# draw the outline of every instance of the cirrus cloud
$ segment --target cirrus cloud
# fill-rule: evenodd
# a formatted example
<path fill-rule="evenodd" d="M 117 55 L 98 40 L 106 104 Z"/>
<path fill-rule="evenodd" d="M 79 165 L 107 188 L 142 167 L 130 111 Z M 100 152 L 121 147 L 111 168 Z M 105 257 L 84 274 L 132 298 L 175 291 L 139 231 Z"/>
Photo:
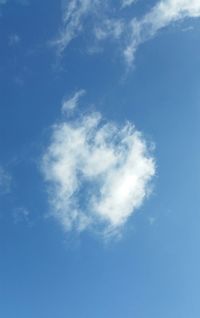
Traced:
<path fill-rule="evenodd" d="M 84 21 L 85 23 L 85 18 L 90 14 L 94 12 L 99 3 L 99 0 L 69 0 L 71 1 L 62 0 L 62 12 L 63 10 L 62 19 L 62 28 L 59 35 L 56 40 L 55 40 L 51 43 L 56 46 L 58 51 L 58 54 L 61 55 L 65 49 L 74 38 L 76 38 L 83 29 Z"/>
<path fill-rule="evenodd" d="M 130 65 L 133 63 L 135 56 L 137 50 L 140 45 L 148 40 L 152 39 L 159 31 L 174 22 L 180 21 L 189 18 L 195 18 L 200 17 L 200 0 L 163 0 L 158 2 L 157 2 L 155 6 L 148 12 L 144 16 L 139 19 L 135 18 L 129 23 L 129 31 L 128 44 L 124 50 L 124 55 L 126 62 Z"/>
<path fill-rule="evenodd" d="M 134 0 L 121 0 L 121 6 L 116 6 L 114 10 L 110 10 L 112 4 L 111 0 L 105 3 L 98 0 L 71 0 L 69 1 L 63 1 L 63 13 L 62 28 L 60 34 L 53 43 L 57 48 L 59 54 L 62 54 L 67 47 L 71 42 L 75 38 L 87 29 L 86 26 L 88 22 L 92 26 L 87 32 L 91 31 L 94 37 L 95 41 L 100 41 L 107 40 L 114 41 L 128 66 L 132 66 L 134 62 L 135 56 L 138 49 L 143 43 L 155 37 L 159 31 L 160 31 L 173 23 L 184 20 L 184 19 L 200 17 L 200 0 L 158 0 L 154 6 L 140 17 L 132 16 L 124 16 L 122 8 L 127 8 L 135 2 Z"/>

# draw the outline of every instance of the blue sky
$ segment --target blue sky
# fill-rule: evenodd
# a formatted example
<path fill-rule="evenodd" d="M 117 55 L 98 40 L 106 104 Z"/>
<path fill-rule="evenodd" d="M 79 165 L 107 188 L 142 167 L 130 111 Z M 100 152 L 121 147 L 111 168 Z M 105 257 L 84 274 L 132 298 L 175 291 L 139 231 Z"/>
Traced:
<path fill-rule="evenodd" d="M 0 73 L 0 287 L 0 316 L 7 318 L 25 317 L 34 318 L 95 317 L 134 318 L 200 318 L 199 294 L 200 278 L 199 274 L 200 256 L 199 252 L 200 160 L 199 144 L 200 96 L 200 3 L 196 0 L 108 1 L 104 3 L 98 0 L 40 1 L 0 0 L 0 28 L 1 50 Z"/>

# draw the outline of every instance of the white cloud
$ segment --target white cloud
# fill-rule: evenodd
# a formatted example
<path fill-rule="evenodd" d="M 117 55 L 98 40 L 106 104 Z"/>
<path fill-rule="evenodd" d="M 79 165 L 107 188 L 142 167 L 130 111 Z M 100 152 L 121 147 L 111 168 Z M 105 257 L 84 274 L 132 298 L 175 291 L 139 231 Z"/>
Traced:
<path fill-rule="evenodd" d="M 137 0 L 122 0 L 122 7 L 127 7 L 135 3 Z"/>
<path fill-rule="evenodd" d="M 72 97 L 68 99 L 64 99 L 62 105 L 62 113 L 65 113 L 63 114 L 73 111 L 78 105 L 78 103 L 81 97 L 86 93 L 84 89 L 77 91 Z"/>
<path fill-rule="evenodd" d="M 144 200 L 148 196 L 150 189 L 150 182 L 155 174 L 155 164 L 149 148 L 146 143 L 141 133 L 137 131 L 131 123 L 127 123 L 121 127 L 111 122 L 105 122 L 99 113 L 92 113 L 74 121 L 68 122 L 64 122 L 54 125 L 52 132 L 51 141 L 42 158 L 42 171 L 48 186 L 50 204 L 52 208 L 53 214 L 61 223 L 67 231 L 72 230 L 82 231 L 87 228 L 103 232 L 104 235 L 112 234 L 120 231 L 131 215 L 140 207 Z"/>
<path fill-rule="evenodd" d="M 105 2 L 98 0 L 71 0 L 69 1 L 63 1 L 63 26 L 59 36 L 53 43 L 57 46 L 60 55 L 73 39 L 79 35 L 83 31 L 94 33 L 95 39 L 101 41 L 109 38 L 111 40 L 118 40 L 118 44 L 126 61 L 129 66 L 133 64 L 136 52 L 139 46 L 146 41 L 152 39 L 157 33 L 159 31 L 174 22 L 188 18 L 200 17 L 200 0 L 160 0 L 146 13 L 140 18 L 134 17 L 130 19 L 129 17 L 125 18 L 121 8 L 125 8 L 131 5 L 136 1 L 132 0 L 120 0 L 121 6 L 117 7 L 113 10 L 111 10 L 112 1 Z M 91 27 L 87 30 L 86 26 L 89 21 Z"/>
<path fill-rule="evenodd" d="M 105 21 L 101 22 L 94 30 L 95 36 L 97 40 L 104 40 L 109 37 L 112 39 L 116 39 L 115 40 L 120 38 L 124 30 L 124 25 L 125 27 L 123 20 L 117 19 L 105 19 Z"/>
<path fill-rule="evenodd" d="M 130 66 L 132 64 L 138 47 L 143 43 L 148 40 L 152 38 L 156 35 L 158 31 L 164 28 L 170 24 L 179 20 L 182 20 L 186 18 L 191 18 L 200 17 L 200 0 L 164 0 L 158 2 L 151 10 L 140 19 L 133 19 L 130 24 L 129 44 L 127 46 L 124 51 L 124 55 L 127 62 Z"/>
<path fill-rule="evenodd" d="M 53 40 L 53 44 L 57 46 L 59 54 L 63 54 L 62 53 L 69 44 L 82 30 L 85 18 L 89 15 L 88 14 L 92 13 L 96 7 L 99 3 L 99 0 L 72 0 L 68 1 L 64 0 L 62 1 L 63 15 L 63 26 L 59 36 L 58 37 L 54 42 Z"/>
<path fill-rule="evenodd" d="M 11 181 L 12 179 L 10 175 L 0 166 L 0 194 L 4 194 L 9 192 L 10 191 Z"/>

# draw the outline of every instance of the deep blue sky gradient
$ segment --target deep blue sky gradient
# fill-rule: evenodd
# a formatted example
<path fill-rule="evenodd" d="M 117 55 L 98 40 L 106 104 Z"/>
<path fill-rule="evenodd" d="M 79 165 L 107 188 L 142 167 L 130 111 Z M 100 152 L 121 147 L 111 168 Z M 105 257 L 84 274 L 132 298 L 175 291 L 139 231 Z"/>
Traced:
<path fill-rule="evenodd" d="M 99 318 L 200 318 L 200 276 L 199 272 L 200 260 L 199 246 L 200 242 L 200 198 L 199 194 L 200 182 L 200 154 L 199 147 L 200 125 L 200 20 L 188 20 L 180 25 L 167 28 L 154 39 L 141 46 L 137 52 L 134 70 L 124 77 L 124 64 L 111 44 L 100 54 L 88 55 L 85 50 L 90 40 L 83 36 L 75 39 L 66 51 L 62 61 L 57 63 L 55 51 L 48 43 L 57 35 L 61 20 L 60 1 L 33 1 L 27 6 L 11 3 L 1 8 L 0 27 L 1 51 L 0 74 L 0 162 L 11 173 L 13 180 L 10 193 L 0 196 L 0 317 L 7 318 L 88 318 L 92 317 Z M 78 237 L 72 233 L 65 234 L 54 219 L 44 217 L 48 214 L 48 207 L 44 184 L 38 168 L 40 157 L 49 134 L 49 127 L 60 118 L 60 109 L 62 98 L 81 88 L 88 92 L 84 98 L 81 108 L 98 109 L 107 119 L 122 122 L 129 120 L 135 123 L 137 129 L 143 131 L 147 139 L 154 141 L 156 146 L 157 175 L 154 181 L 153 194 L 140 210 L 135 214 L 126 227 L 121 241 L 105 243 L 90 233 L 86 233 Z M 21 207 L 27 208 L 30 212 L 30 222 L 22 221 L 14 222 L 13 214 L 16 209 Z M 9 46 L 9 37 L 14 34 L 19 34 L 20 42 L 14 46 Z M 144 0 L 135 10 L 140 14 L 144 9 Z M 193 30 L 183 31 L 189 26 L 193 26 Z M 154 223 L 150 224 L 149 218 L 154 218 Z"/>

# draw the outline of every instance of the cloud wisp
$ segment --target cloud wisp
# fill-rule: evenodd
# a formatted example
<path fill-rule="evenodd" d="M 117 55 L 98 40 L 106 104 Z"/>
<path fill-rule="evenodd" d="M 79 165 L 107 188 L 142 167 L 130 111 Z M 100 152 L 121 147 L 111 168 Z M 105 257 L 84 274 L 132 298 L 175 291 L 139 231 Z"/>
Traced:
<path fill-rule="evenodd" d="M 63 114 L 67 114 L 72 112 L 77 108 L 78 104 L 79 101 L 82 96 L 86 94 L 85 90 L 82 89 L 78 91 L 74 93 L 75 94 L 71 97 L 63 100 L 62 105 L 62 106 L 61 110 Z"/>
<path fill-rule="evenodd" d="M 108 9 L 111 4 L 109 1 L 105 4 L 97 0 L 71 0 L 69 1 L 63 1 L 63 18 L 62 29 L 57 39 L 53 43 L 57 48 L 59 54 L 62 54 L 72 40 L 84 31 L 88 20 L 92 26 L 90 29 L 94 37 L 95 41 L 102 41 L 108 39 L 115 42 L 119 47 L 122 55 L 128 66 L 132 66 L 134 62 L 136 52 L 143 43 L 155 37 L 159 31 L 173 23 L 189 18 L 195 18 L 200 17 L 200 0 L 160 0 L 147 12 L 142 17 L 125 17 L 122 8 L 126 9 L 137 1 L 131 0 L 122 0 L 121 5 L 113 10 Z M 114 17 L 113 12 L 117 13 Z"/>
<path fill-rule="evenodd" d="M 0 194 L 5 194 L 10 192 L 11 183 L 12 179 L 10 175 L 4 170 L 6 169 L 2 169 L 4 168 L 0 166 Z"/>
<path fill-rule="evenodd" d="M 152 39 L 160 30 L 166 27 L 172 23 L 188 18 L 200 17 L 200 0 L 162 0 L 157 3 L 153 8 L 140 19 L 134 18 L 129 24 L 129 42 L 124 51 L 124 55 L 126 62 L 131 66 L 134 60 L 136 51 L 140 45 L 148 40 Z"/>
<path fill-rule="evenodd" d="M 124 31 L 125 25 L 123 20 L 121 19 L 105 19 L 102 23 L 102 21 L 95 27 L 94 32 L 95 38 L 100 41 L 104 40 L 108 38 L 115 40 L 119 40 L 121 37 Z"/>
<path fill-rule="evenodd" d="M 150 150 L 142 134 L 135 129 L 134 125 L 128 122 L 120 127 L 114 123 L 110 122 L 106 122 L 97 111 L 70 121 L 63 121 L 53 126 L 49 144 L 43 155 L 41 167 L 44 178 L 48 186 L 49 201 L 53 214 L 60 222 L 66 231 L 75 230 L 79 232 L 88 229 L 96 231 L 106 235 L 119 234 L 125 224 L 133 213 L 141 206 L 145 199 L 149 194 L 151 188 L 150 184 L 155 173 L 155 162 Z"/>
<path fill-rule="evenodd" d="M 17 208 L 15 208 L 13 212 L 13 217 L 15 225 L 16 224 L 26 222 L 24 223 L 30 224 L 30 212 L 27 208 L 21 207 Z"/>
<path fill-rule="evenodd" d="M 122 0 L 121 3 L 122 1 L 122 6 L 123 8 L 128 7 L 135 3 L 136 3 L 137 0 Z"/>
<path fill-rule="evenodd" d="M 74 38 L 76 38 L 83 29 L 83 25 L 85 21 L 85 19 L 89 14 L 93 13 L 95 9 L 96 9 L 99 3 L 99 0 L 71 0 L 69 1 L 63 0 L 62 3 L 63 18 L 62 19 L 62 28 L 59 35 L 56 40 L 51 43 L 54 45 L 56 45 L 58 54 L 61 55 L 65 49 Z"/>

